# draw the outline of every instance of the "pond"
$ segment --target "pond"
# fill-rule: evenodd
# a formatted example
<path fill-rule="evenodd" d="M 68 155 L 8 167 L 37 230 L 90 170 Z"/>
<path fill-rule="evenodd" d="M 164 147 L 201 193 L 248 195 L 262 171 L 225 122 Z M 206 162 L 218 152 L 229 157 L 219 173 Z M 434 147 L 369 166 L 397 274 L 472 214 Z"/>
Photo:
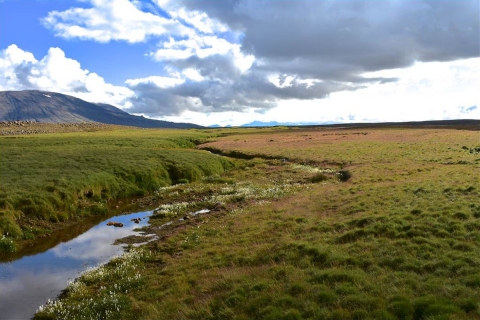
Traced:
<path fill-rule="evenodd" d="M 54 300 L 67 285 L 68 281 L 75 279 L 83 272 L 90 268 L 106 263 L 115 256 L 122 254 L 124 249 L 122 245 L 114 245 L 115 240 L 140 233 L 133 230 L 148 225 L 148 217 L 152 214 L 152 210 L 130 214 L 112 217 L 99 223 L 73 239 L 66 242 L 62 242 L 44 252 L 22 257 L 13 261 L 0 263 L 0 319 L 27 319 L 32 318 L 39 306 L 45 304 L 48 299 Z M 123 227 L 106 226 L 108 221 L 113 221 L 123 223 Z M 133 222 L 132 219 L 138 219 L 138 223 Z"/>

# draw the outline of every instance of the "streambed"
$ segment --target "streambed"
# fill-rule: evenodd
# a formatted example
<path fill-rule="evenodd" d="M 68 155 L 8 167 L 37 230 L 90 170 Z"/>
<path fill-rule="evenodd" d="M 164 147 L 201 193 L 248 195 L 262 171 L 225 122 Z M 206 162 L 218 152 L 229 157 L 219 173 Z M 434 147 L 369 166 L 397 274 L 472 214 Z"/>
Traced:
<path fill-rule="evenodd" d="M 23 257 L 11 262 L 0 263 L 0 319 L 27 319 L 32 318 L 39 306 L 45 304 L 48 299 L 54 300 L 67 285 L 68 281 L 72 281 L 87 269 L 106 263 L 115 256 L 122 254 L 124 250 L 122 245 L 114 245 L 115 240 L 134 235 L 140 235 L 134 229 L 148 225 L 148 217 L 152 214 L 152 210 L 125 215 L 121 215 L 109 218 L 99 223 L 87 231 L 67 242 L 60 243 L 45 252 Z M 123 227 L 106 226 L 108 221 L 113 221 L 123 223 Z M 131 219 L 139 219 L 139 223 L 134 223 Z"/>

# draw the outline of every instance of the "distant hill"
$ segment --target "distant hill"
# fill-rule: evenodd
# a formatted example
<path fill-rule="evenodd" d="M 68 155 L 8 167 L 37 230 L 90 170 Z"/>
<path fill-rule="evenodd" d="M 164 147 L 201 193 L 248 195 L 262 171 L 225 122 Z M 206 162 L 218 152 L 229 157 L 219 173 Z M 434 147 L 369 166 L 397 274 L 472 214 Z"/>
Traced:
<path fill-rule="evenodd" d="M 320 125 L 320 123 L 308 122 L 278 122 L 274 121 L 266 122 L 258 121 L 254 121 L 249 123 L 242 125 L 242 127 L 259 127 L 280 126 L 305 126 Z M 321 123 L 324 124 L 326 123 Z"/>
<path fill-rule="evenodd" d="M 420 121 L 398 122 L 361 123 L 346 123 L 324 122 L 320 123 L 304 122 L 277 122 L 273 121 L 269 122 L 254 121 L 250 123 L 242 125 L 241 127 L 260 127 L 283 126 L 321 127 L 338 127 L 353 128 L 376 127 L 436 127 L 440 128 L 445 127 L 450 127 L 479 130 L 480 128 L 480 120 L 470 119 L 457 119 L 453 120 L 440 120 Z"/>
<path fill-rule="evenodd" d="M 345 123 L 325 122 L 321 123 L 299 122 L 277 122 L 273 121 L 269 122 L 254 121 L 247 124 L 241 125 L 241 127 L 261 127 L 284 126 L 299 126 L 307 128 L 326 127 L 360 128 L 390 127 L 400 127 L 409 128 L 422 127 L 429 128 L 427 127 L 442 128 L 454 128 L 472 130 L 480 130 L 480 120 L 472 119 L 456 119 L 452 120 L 440 120 L 420 121 L 398 122 L 359 123 Z"/>
<path fill-rule="evenodd" d="M 25 121 L 29 120 L 32 121 L 48 123 L 72 123 L 95 122 L 110 124 L 132 126 L 147 128 L 201 128 L 201 126 L 188 123 L 177 123 L 165 121 L 149 119 L 141 116 L 135 116 L 121 110 L 111 105 L 91 103 L 74 97 L 58 93 L 32 90 L 24 91 L 4 91 L 0 92 L 0 121 L 13 121 L 18 120 Z"/>

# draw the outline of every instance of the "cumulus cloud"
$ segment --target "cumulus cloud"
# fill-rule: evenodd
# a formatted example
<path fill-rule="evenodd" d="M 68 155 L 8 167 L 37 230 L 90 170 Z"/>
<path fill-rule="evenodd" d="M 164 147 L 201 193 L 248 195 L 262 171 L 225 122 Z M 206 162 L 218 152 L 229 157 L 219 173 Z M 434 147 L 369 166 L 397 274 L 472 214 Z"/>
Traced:
<path fill-rule="evenodd" d="M 103 42 L 122 41 L 134 43 L 152 40 L 157 45 L 145 54 L 164 67 L 163 74 L 137 79 L 128 79 L 123 87 L 109 87 L 111 91 L 122 90 L 118 96 L 128 97 L 129 111 L 154 117 L 175 116 L 188 112 L 241 112 L 250 111 L 267 112 L 284 100 L 299 101 L 311 101 L 327 98 L 338 92 L 346 93 L 371 87 L 390 89 L 405 75 L 401 73 L 379 71 L 407 68 L 418 62 L 445 62 L 477 57 L 479 53 L 479 0 L 399 0 L 374 1 L 370 0 L 324 1 L 228 0 L 179 1 L 153 0 L 149 2 L 121 0 L 87 0 L 85 8 L 73 8 L 63 11 L 51 11 L 42 22 L 58 36 Z M 30 64 L 38 64 L 25 55 L 25 62 L 19 65 L 13 78 L 17 85 L 47 86 L 60 75 L 34 76 Z M 63 85 L 80 94 L 84 90 L 90 93 L 85 77 L 97 77 L 70 62 L 71 75 Z M 56 52 L 49 53 L 53 60 Z"/>
<path fill-rule="evenodd" d="M 130 79 L 125 82 L 130 86 L 133 87 L 137 86 L 141 84 L 150 84 L 158 88 L 166 88 L 173 87 L 180 84 L 185 82 L 186 81 L 182 79 L 177 77 L 168 77 L 154 76 L 150 76 L 150 77 L 138 79 Z"/>
<path fill-rule="evenodd" d="M 223 24 L 216 20 L 212 20 L 206 13 L 198 11 L 188 11 L 183 8 L 177 8 L 179 9 L 169 11 L 171 17 L 183 21 L 188 25 L 192 26 L 197 30 L 205 34 L 211 34 L 225 32 L 229 30 L 227 26 Z"/>
<path fill-rule="evenodd" d="M 238 44 L 233 44 L 226 40 L 215 36 L 204 36 L 196 35 L 188 38 L 189 39 L 176 40 L 170 37 L 168 41 L 162 43 L 160 48 L 150 54 L 152 56 L 158 61 L 181 60 L 195 56 L 201 59 L 214 55 L 225 54 L 232 52 L 238 55 L 241 55 Z"/>
<path fill-rule="evenodd" d="M 296 74 L 304 78 L 327 79 L 341 81 L 356 81 L 360 73 L 408 66 L 417 61 L 447 61 L 479 56 L 479 3 L 475 0 L 454 1 L 444 0 L 414 0 L 400 1 L 390 0 L 382 1 L 360 0 L 338 1 L 329 0 L 323 1 L 302 0 L 289 2 L 270 0 L 235 0 L 218 2 L 213 0 L 197 1 L 182 0 L 181 3 L 191 10 L 201 10 L 237 30 L 241 30 L 244 34 L 242 45 L 243 52 L 252 54 L 263 62 L 261 69 L 291 74 Z"/>
<path fill-rule="evenodd" d="M 123 108 L 131 106 L 128 99 L 135 93 L 128 88 L 120 86 L 115 86 L 105 82 L 103 78 L 94 73 L 82 68 L 79 62 L 73 59 L 67 58 L 62 50 L 58 48 L 50 48 L 45 56 L 40 60 L 36 60 L 34 56 L 30 52 L 24 51 L 15 45 L 11 45 L 4 50 L 0 51 L 0 75 L 0 90 L 25 90 L 29 89 L 38 90 L 53 91 L 71 95 L 92 102 L 102 102 L 109 103 Z"/>
<path fill-rule="evenodd" d="M 277 102 L 276 107 L 261 111 L 248 110 L 243 112 L 205 113 L 199 112 L 184 112 L 181 117 L 171 116 L 164 118 L 170 121 L 189 121 L 204 125 L 241 125 L 256 120 L 266 122 L 274 120 L 280 122 L 340 123 L 347 122 L 416 121 L 450 119 L 480 119 L 480 96 L 477 92 L 480 85 L 480 57 L 449 62 L 439 62 L 417 63 L 408 68 L 400 68 L 362 74 L 364 78 L 377 77 L 386 77 L 397 78 L 398 81 L 381 84 L 375 83 L 355 91 L 337 91 L 322 99 L 301 100 L 295 99 L 282 99 Z M 277 76 L 270 78 L 277 86 L 288 86 L 297 80 Z"/>
<path fill-rule="evenodd" d="M 480 96 L 477 92 L 480 85 L 480 57 L 449 62 L 439 62 L 415 63 L 412 67 L 393 69 L 364 74 L 365 78 L 382 76 L 399 78 L 399 81 L 382 84 L 378 83 L 357 91 L 344 91 L 333 93 L 326 99 L 308 101 L 301 104 L 298 100 L 281 101 L 278 108 L 268 111 L 264 116 L 255 118 L 265 121 L 270 118 L 280 119 L 276 121 L 302 121 L 302 114 L 308 114 L 311 121 L 321 122 L 370 122 L 393 121 L 412 121 L 454 119 L 480 119 Z"/>
<path fill-rule="evenodd" d="M 275 108 L 277 102 L 283 99 L 303 99 L 308 100 L 326 97 L 333 92 L 348 90 L 356 90 L 363 87 L 362 86 L 331 81 L 308 82 L 297 79 L 290 81 L 288 85 L 284 86 L 268 80 L 263 73 L 248 72 L 250 73 L 240 74 L 231 81 L 216 79 L 197 81 L 187 80 L 179 85 L 163 88 L 148 78 L 129 81 L 130 87 L 137 95 L 131 99 L 133 107 L 127 111 L 154 117 L 159 115 L 159 109 L 162 116 L 171 116 L 178 115 L 186 111 L 208 112 L 245 111 L 251 109 L 259 111 Z"/>
<path fill-rule="evenodd" d="M 120 40 L 132 43 L 141 42 L 145 41 L 148 36 L 159 36 L 171 34 L 176 34 L 183 35 L 189 30 L 174 20 L 151 13 L 142 11 L 135 3 L 128 0 L 90 0 L 92 8 L 73 8 L 63 11 L 51 11 L 42 21 L 46 27 L 52 29 L 57 36 L 69 39 L 72 38 L 77 38 L 85 40 L 94 40 L 100 42 L 108 42 L 114 40 Z"/>

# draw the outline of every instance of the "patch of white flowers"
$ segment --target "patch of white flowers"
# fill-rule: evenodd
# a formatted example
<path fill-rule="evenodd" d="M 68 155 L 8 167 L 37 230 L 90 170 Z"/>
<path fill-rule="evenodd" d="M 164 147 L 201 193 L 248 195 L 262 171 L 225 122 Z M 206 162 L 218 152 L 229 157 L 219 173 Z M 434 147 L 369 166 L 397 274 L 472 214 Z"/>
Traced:
<path fill-rule="evenodd" d="M 281 183 L 283 184 L 275 184 L 268 187 L 262 187 L 256 186 L 252 184 L 244 185 L 236 185 L 223 187 L 218 194 L 213 195 L 205 199 L 205 203 L 206 202 L 210 204 L 221 203 L 226 203 L 233 200 L 238 199 L 250 199 L 254 200 L 277 199 L 303 186 L 300 184 Z"/>
<path fill-rule="evenodd" d="M 176 202 L 178 203 L 165 204 L 161 205 L 161 206 L 154 210 L 154 214 L 159 214 L 167 216 L 174 216 L 178 214 L 178 212 L 183 210 L 193 205 L 193 203 L 185 202 Z"/>
<path fill-rule="evenodd" d="M 140 260 L 150 255 L 146 250 L 135 248 L 124 254 L 113 259 L 110 264 L 88 269 L 77 279 L 68 283 L 67 290 L 68 294 L 66 300 L 61 300 L 49 301 L 44 305 L 39 307 L 37 312 L 42 312 L 53 315 L 56 319 L 118 319 L 120 311 L 127 302 L 126 293 L 139 284 L 141 277 L 139 270 Z M 88 298 L 93 294 L 92 289 L 88 288 L 87 283 L 97 283 L 99 282 L 115 283 L 108 287 L 101 286 L 94 294 L 95 298 Z"/>
<path fill-rule="evenodd" d="M 162 187 L 158 189 L 155 193 L 156 194 L 164 193 L 168 191 L 176 188 L 175 184 L 170 186 Z"/>
<path fill-rule="evenodd" d="M 206 196 L 199 201 L 208 205 L 225 204 L 232 201 L 249 200 L 257 200 L 252 204 L 263 203 L 268 200 L 277 199 L 293 192 L 301 188 L 309 188 L 303 184 L 294 183 L 294 185 L 288 181 L 284 181 L 283 183 L 274 182 L 270 185 L 266 186 L 260 186 L 249 183 L 226 184 L 222 186 L 212 195 Z M 178 202 L 167 204 L 163 204 L 153 211 L 157 215 L 162 215 L 166 217 L 172 217 L 185 213 L 187 209 L 197 206 L 198 208 L 198 202 L 193 201 L 191 202 Z M 191 188 L 184 190 L 184 193 L 199 192 L 207 190 L 213 190 L 219 186 L 217 185 L 203 185 L 196 189 Z"/>
<path fill-rule="evenodd" d="M 87 288 L 85 283 L 80 281 L 71 280 L 70 282 L 69 280 L 67 287 L 70 293 L 77 295 L 82 295 L 87 293 Z"/>
<path fill-rule="evenodd" d="M 298 170 L 311 173 L 335 173 L 336 171 L 332 169 L 328 168 L 319 168 L 311 166 L 306 165 L 294 164 L 290 166 L 292 167 L 291 168 L 295 170 Z"/>

